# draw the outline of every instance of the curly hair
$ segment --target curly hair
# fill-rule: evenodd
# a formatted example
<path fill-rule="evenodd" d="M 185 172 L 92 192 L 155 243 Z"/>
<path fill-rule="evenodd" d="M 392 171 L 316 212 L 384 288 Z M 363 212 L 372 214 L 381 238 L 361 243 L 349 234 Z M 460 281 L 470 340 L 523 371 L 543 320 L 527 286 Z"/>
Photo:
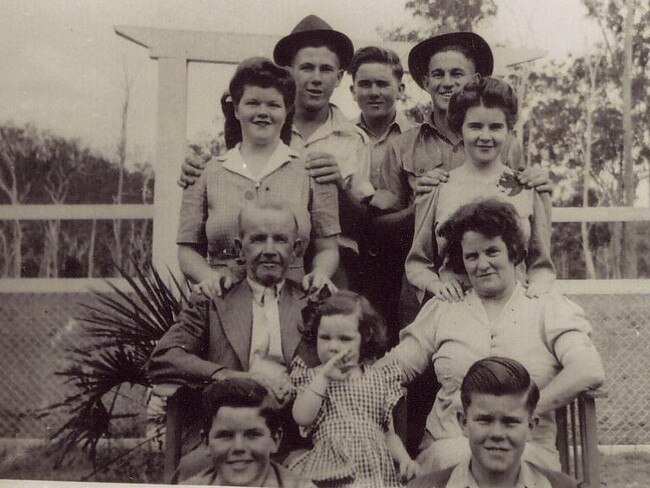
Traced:
<path fill-rule="evenodd" d="M 264 88 L 276 88 L 282 96 L 286 108 L 287 116 L 281 132 L 281 138 L 286 145 L 290 144 L 294 102 L 296 91 L 296 84 L 290 72 L 286 69 L 275 64 L 269 59 L 262 57 L 255 57 L 243 61 L 239 64 L 235 73 L 229 84 L 229 88 L 221 98 L 221 105 L 225 118 L 224 135 L 227 148 L 230 149 L 242 140 L 241 123 L 235 118 L 235 108 L 241 100 L 247 86 L 252 86 Z"/>
<path fill-rule="evenodd" d="M 501 237 L 507 247 L 509 260 L 516 266 L 526 258 L 526 240 L 520 225 L 517 211 L 511 204 L 492 198 L 478 200 L 462 206 L 442 225 L 439 232 L 441 236 L 447 240 L 447 253 L 450 269 L 456 273 L 462 274 L 466 272 L 463 260 L 463 255 L 461 242 L 464 235 L 470 231 L 478 232 L 488 238 Z"/>
<path fill-rule="evenodd" d="M 508 129 L 512 130 L 516 122 L 518 114 L 518 100 L 515 92 L 509 84 L 501 80 L 490 77 L 483 77 L 476 83 L 469 83 L 460 91 L 452 95 L 450 99 L 447 114 L 447 121 L 449 129 L 456 133 L 460 134 L 468 110 L 473 107 L 482 106 L 489 108 L 498 108 L 502 110 L 505 116 Z"/>
<path fill-rule="evenodd" d="M 539 389 L 524 366 L 516 360 L 504 357 L 493 356 L 485 358 L 474 363 L 470 368 L 464 378 L 461 387 L 461 402 L 465 412 L 471 404 L 471 397 L 473 393 L 499 396 L 506 395 L 521 395 L 526 394 L 526 406 L 531 416 L 539 400 Z"/>
<path fill-rule="evenodd" d="M 203 391 L 201 400 L 204 416 L 204 429 L 206 433 L 210 431 L 212 422 L 221 407 L 247 408 L 245 407 L 260 408 L 260 415 L 264 418 L 269 429 L 273 433 L 277 432 L 282 426 L 281 416 L 278 411 L 273 405 L 270 394 L 266 387 L 252 379 L 244 378 L 231 378 L 213 382 Z"/>
<path fill-rule="evenodd" d="M 361 341 L 359 358 L 361 363 L 371 363 L 380 358 L 386 352 L 387 344 L 386 327 L 382 318 L 365 297 L 349 290 L 341 290 L 323 300 L 309 320 L 305 321 L 302 329 L 303 337 L 308 344 L 315 346 L 322 317 L 337 315 L 356 315 L 358 319 L 358 324 Z"/>

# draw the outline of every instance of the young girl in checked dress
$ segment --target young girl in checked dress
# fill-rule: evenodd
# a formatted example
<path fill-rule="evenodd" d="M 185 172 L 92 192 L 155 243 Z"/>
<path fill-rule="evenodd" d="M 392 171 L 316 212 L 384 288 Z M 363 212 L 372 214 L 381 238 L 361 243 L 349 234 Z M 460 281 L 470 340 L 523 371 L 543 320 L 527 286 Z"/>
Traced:
<path fill-rule="evenodd" d="M 292 413 L 304 435 L 312 435 L 314 448 L 294 459 L 287 467 L 323 487 L 389 487 L 398 486 L 415 476 L 419 466 L 409 456 L 393 428 L 392 410 L 402 394 L 402 373 L 395 363 L 390 362 L 376 368 L 371 364 L 385 352 L 385 329 L 382 320 L 364 297 L 349 291 L 340 291 L 324 301 L 313 319 L 307 321 L 304 332 L 306 340 L 315 341 L 320 365 L 310 370 L 300 358 L 294 359 L 291 377 L 298 391 Z"/>

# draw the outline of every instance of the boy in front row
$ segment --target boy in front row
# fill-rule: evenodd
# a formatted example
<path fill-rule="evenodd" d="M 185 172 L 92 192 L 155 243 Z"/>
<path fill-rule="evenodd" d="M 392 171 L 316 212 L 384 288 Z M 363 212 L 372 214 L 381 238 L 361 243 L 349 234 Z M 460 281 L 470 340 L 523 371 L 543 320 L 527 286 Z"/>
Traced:
<path fill-rule="evenodd" d="M 473 364 L 464 378 L 461 388 L 461 399 L 463 411 L 458 413 L 458 421 L 470 444 L 471 458 L 447 470 L 427 474 L 412 481 L 408 486 L 420 488 L 577 488 L 577 484 L 573 479 L 564 474 L 539 468 L 521 460 L 525 446 L 537 424 L 534 413 L 539 397 L 539 391 L 526 369 L 517 361 L 503 357 L 488 357 Z"/>
<path fill-rule="evenodd" d="M 197 475 L 187 478 L 182 471 L 179 476 L 181 484 L 220 486 L 241 486 L 275 488 L 316 488 L 312 483 L 274 462 L 270 458 L 278 449 L 282 435 L 281 418 L 267 389 L 252 379 L 242 378 L 230 378 L 225 380 L 214 382 L 203 392 L 203 405 L 205 412 L 205 441 L 210 452 L 212 465 Z"/>

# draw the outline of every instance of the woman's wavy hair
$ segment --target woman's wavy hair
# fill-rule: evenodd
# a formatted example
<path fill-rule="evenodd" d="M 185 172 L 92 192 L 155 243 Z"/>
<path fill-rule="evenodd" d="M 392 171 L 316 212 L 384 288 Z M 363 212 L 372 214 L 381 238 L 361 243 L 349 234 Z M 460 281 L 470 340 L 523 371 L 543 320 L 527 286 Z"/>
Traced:
<path fill-rule="evenodd" d="M 356 315 L 358 319 L 361 338 L 360 353 L 360 363 L 370 364 L 381 357 L 386 352 L 387 344 L 386 326 L 382 318 L 365 297 L 349 290 L 341 290 L 322 301 L 316 308 L 315 312 L 305 321 L 302 329 L 303 337 L 308 344 L 315 346 L 317 342 L 318 331 L 322 317 L 337 315 Z"/>
<path fill-rule="evenodd" d="M 235 115 L 235 108 L 242 99 L 246 86 L 254 86 L 264 88 L 276 88 L 282 95 L 287 114 L 280 136 L 283 142 L 288 145 L 290 144 L 296 86 L 294 79 L 288 70 L 277 65 L 269 59 L 262 57 L 255 57 L 243 61 L 239 64 L 235 73 L 229 84 L 229 89 L 221 98 L 221 105 L 225 118 L 224 134 L 226 146 L 229 150 L 242 140 L 241 126 Z"/>
<path fill-rule="evenodd" d="M 510 85 L 504 81 L 490 77 L 483 77 L 476 83 L 469 83 L 460 91 L 452 95 L 450 99 L 447 114 L 447 121 L 449 129 L 456 133 L 460 134 L 468 110 L 473 107 L 482 106 L 489 108 L 500 108 L 505 115 L 507 128 L 512 131 L 517 120 L 518 112 L 518 101 L 516 93 Z"/>
<path fill-rule="evenodd" d="M 473 231 L 481 234 L 490 239 L 501 237 L 507 247 L 509 260 L 516 266 L 526 258 L 526 240 L 520 225 L 517 211 L 511 204 L 492 198 L 478 200 L 462 206 L 442 225 L 439 232 L 441 236 L 447 240 L 447 254 L 450 268 L 454 273 L 465 274 L 466 272 L 463 260 L 462 239 L 466 232 Z"/>

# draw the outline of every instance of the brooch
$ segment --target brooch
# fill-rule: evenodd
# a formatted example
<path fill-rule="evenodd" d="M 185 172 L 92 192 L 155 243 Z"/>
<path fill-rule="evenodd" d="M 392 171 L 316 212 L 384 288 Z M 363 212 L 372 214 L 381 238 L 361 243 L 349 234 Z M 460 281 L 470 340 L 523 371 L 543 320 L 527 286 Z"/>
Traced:
<path fill-rule="evenodd" d="M 499 179 L 497 186 L 501 188 L 501 191 L 506 192 L 508 196 L 514 196 L 521 192 L 525 187 L 524 185 L 520 183 L 514 174 L 504 172 Z"/>

